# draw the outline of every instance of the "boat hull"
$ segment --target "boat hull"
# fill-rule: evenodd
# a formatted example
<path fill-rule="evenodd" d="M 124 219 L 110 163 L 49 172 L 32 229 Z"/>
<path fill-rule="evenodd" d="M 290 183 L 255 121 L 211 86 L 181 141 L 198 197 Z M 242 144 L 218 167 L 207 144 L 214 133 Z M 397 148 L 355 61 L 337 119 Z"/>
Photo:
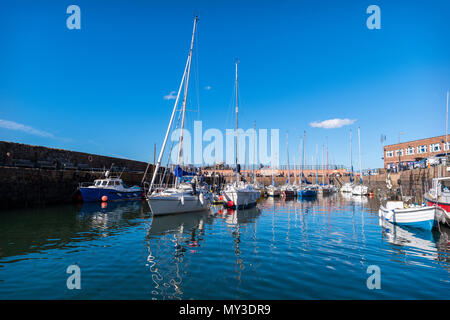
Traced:
<path fill-rule="evenodd" d="M 441 202 L 427 198 L 425 198 L 426 202 L 428 206 L 432 206 L 436 205 L 440 207 L 446 211 L 446 212 L 450 212 L 450 204 Z"/>
<path fill-rule="evenodd" d="M 270 197 L 276 197 L 280 196 L 280 192 L 278 191 L 269 190 L 268 192 L 267 190 L 267 195 Z"/>
<path fill-rule="evenodd" d="M 304 198 L 309 198 L 316 197 L 317 195 L 317 191 L 313 190 L 301 190 L 299 191 L 298 192 L 298 196 Z"/>
<path fill-rule="evenodd" d="M 281 193 L 282 196 L 286 198 L 289 198 L 296 197 L 296 192 L 292 190 L 283 190 Z"/>
<path fill-rule="evenodd" d="M 209 210 L 211 205 L 211 201 L 205 197 L 202 204 L 198 196 L 185 196 L 183 200 L 181 197 L 161 197 L 157 196 L 148 198 L 147 201 L 150 207 L 151 211 L 153 215 L 163 215 L 183 213 L 200 211 Z"/>
<path fill-rule="evenodd" d="M 260 197 L 261 193 L 258 191 L 223 191 L 224 202 L 224 206 L 228 208 L 239 208 L 237 209 L 249 208 L 255 206 L 257 201 Z M 230 201 L 234 204 L 229 205 Z"/>
<path fill-rule="evenodd" d="M 120 191 L 112 189 L 102 188 L 96 188 L 81 187 L 79 190 L 81 194 L 83 202 L 97 202 L 104 201 L 101 199 L 105 196 L 107 197 L 107 201 L 135 200 L 142 199 L 143 197 L 141 189 L 138 189 L 130 191 Z"/>
<path fill-rule="evenodd" d="M 367 195 L 368 193 L 368 187 L 366 186 L 355 186 L 352 190 L 352 194 L 355 195 Z"/>
<path fill-rule="evenodd" d="M 436 222 L 435 218 L 436 212 L 436 207 L 417 207 L 402 209 L 396 209 L 388 210 L 382 205 L 379 210 L 379 216 L 385 220 L 392 223 L 400 226 L 404 226 L 424 229 L 427 230 L 431 230 L 435 226 Z"/>

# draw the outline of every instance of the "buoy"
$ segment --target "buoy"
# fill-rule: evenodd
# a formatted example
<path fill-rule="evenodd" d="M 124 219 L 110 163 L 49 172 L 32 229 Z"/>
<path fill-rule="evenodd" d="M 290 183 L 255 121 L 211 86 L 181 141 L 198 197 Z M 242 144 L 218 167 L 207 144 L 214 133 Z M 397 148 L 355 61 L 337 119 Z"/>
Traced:
<path fill-rule="evenodd" d="M 233 207 L 234 206 L 234 202 L 230 200 L 230 201 L 227 202 L 227 206 L 229 207 Z"/>
<path fill-rule="evenodd" d="M 199 246 L 198 241 L 194 240 L 192 241 L 188 244 L 190 247 L 198 247 Z"/>
<path fill-rule="evenodd" d="M 104 203 L 105 202 L 109 199 L 108 198 L 105 194 L 104 197 L 103 195 L 101 199 Z"/>
<path fill-rule="evenodd" d="M 221 201 L 223 201 L 223 196 L 221 194 L 219 197 L 220 202 Z"/>

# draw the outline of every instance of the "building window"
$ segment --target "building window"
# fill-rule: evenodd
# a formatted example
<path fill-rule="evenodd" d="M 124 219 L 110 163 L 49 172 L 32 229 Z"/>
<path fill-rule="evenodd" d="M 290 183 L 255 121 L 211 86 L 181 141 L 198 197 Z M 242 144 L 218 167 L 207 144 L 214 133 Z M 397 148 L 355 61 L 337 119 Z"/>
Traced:
<path fill-rule="evenodd" d="M 406 155 L 413 155 L 414 153 L 414 147 L 408 147 L 406 150 Z"/>
<path fill-rule="evenodd" d="M 395 155 L 397 156 L 401 155 L 399 156 L 403 156 L 403 149 L 399 149 L 401 150 L 395 150 Z"/>
<path fill-rule="evenodd" d="M 423 146 L 418 146 L 417 149 L 417 153 L 419 154 L 426 153 L 427 151 L 427 146 L 425 145 L 421 145 Z"/>
<path fill-rule="evenodd" d="M 430 152 L 437 152 L 441 151 L 441 145 L 440 143 L 436 143 L 434 144 L 430 144 Z"/>
<path fill-rule="evenodd" d="M 444 149 L 444 151 L 446 151 L 450 150 L 450 142 L 446 142 L 448 143 L 443 143 Z"/>
<path fill-rule="evenodd" d="M 387 158 L 392 157 L 394 156 L 394 152 L 392 151 L 386 151 L 386 156 Z"/>

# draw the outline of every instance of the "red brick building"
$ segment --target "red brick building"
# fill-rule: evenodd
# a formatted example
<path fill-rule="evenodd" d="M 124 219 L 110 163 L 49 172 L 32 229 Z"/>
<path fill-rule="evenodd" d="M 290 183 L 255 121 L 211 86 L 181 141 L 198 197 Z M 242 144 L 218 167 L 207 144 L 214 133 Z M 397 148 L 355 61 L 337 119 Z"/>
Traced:
<path fill-rule="evenodd" d="M 448 145 L 450 145 L 450 136 L 448 139 L 449 143 L 446 147 L 446 135 L 417 140 L 384 146 L 384 168 L 389 169 L 397 167 L 400 161 L 401 166 L 410 167 L 415 163 L 436 155 L 445 153 L 450 150 Z"/>

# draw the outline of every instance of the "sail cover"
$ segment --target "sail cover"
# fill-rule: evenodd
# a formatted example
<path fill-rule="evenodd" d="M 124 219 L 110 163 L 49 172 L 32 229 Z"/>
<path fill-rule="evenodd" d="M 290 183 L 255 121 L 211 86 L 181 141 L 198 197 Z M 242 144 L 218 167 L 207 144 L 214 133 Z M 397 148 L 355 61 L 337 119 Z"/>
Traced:
<path fill-rule="evenodd" d="M 195 174 L 195 172 L 190 172 L 184 171 L 181 167 L 177 165 L 174 171 L 174 173 L 176 177 L 189 176 L 194 176 Z"/>

